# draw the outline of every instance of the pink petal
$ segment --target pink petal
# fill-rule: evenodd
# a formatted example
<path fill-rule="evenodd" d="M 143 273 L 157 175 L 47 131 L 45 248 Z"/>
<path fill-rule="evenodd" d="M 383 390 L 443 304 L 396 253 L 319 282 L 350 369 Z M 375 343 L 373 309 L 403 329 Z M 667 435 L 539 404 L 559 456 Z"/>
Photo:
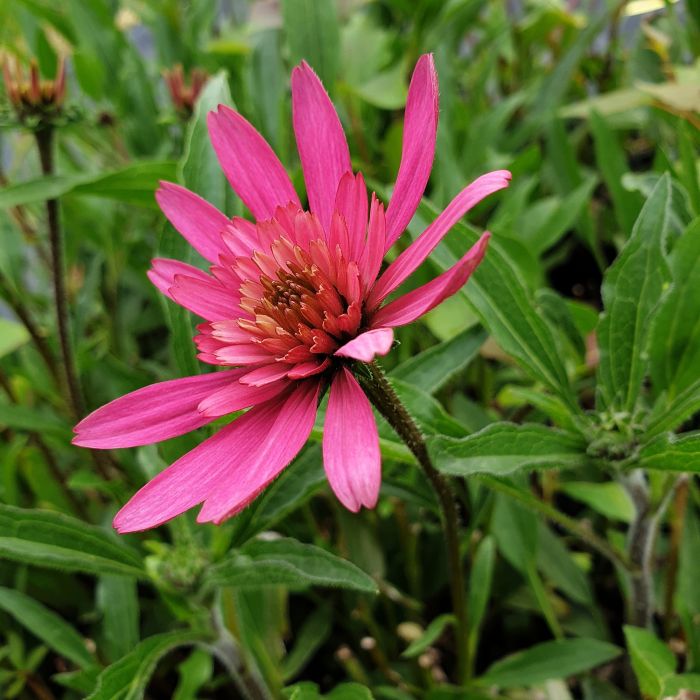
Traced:
<path fill-rule="evenodd" d="M 281 381 L 264 385 L 260 387 L 248 385 L 238 381 L 225 386 L 207 397 L 199 403 L 198 410 L 203 414 L 213 418 L 229 414 L 269 400 L 283 392 L 290 384 L 286 381 Z"/>
<path fill-rule="evenodd" d="M 329 229 L 339 183 L 344 174 L 351 169 L 350 155 L 343 128 L 333 105 L 319 78 L 307 63 L 303 62 L 293 70 L 291 79 L 294 129 L 307 190 L 310 210 L 318 215 L 325 230 Z"/>
<path fill-rule="evenodd" d="M 227 480 L 236 467 L 236 463 L 242 463 L 273 424 L 283 405 L 273 400 L 257 406 L 187 453 L 141 488 L 115 516 L 113 526 L 121 533 L 139 531 L 155 527 L 201 503 Z"/>
<path fill-rule="evenodd" d="M 377 502 L 381 481 L 381 462 L 377 427 L 369 401 L 348 368 L 343 368 L 334 378 L 331 387 L 324 427 L 323 442 L 324 467 L 330 486 L 343 505 L 355 513 L 363 506 L 373 508 Z"/>
<path fill-rule="evenodd" d="M 301 382 L 280 407 L 277 398 L 269 402 L 278 406 L 276 415 L 263 426 L 239 436 L 236 444 L 237 460 L 227 456 L 221 458 L 230 460 L 226 477 L 208 496 L 197 518 L 198 522 L 212 522 L 219 523 L 238 512 L 252 501 L 293 459 L 305 443 L 313 427 L 316 414 L 320 386 L 317 381 Z"/>
<path fill-rule="evenodd" d="M 287 376 L 291 368 L 289 364 L 278 362 L 272 362 L 272 363 L 250 371 L 241 378 L 241 382 L 252 386 L 261 387 L 280 380 Z"/>
<path fill-rule="evenodd" d="M 373 193 L 367 235 L 367 239 L 360 260 L 360 273 L 363 283 L 364 291 L 370 290 L 378 275 L 385 252 L 385 217 L 383 204 L 377 200 Z"/>
<path fill-rule="evenodd" d="M 368 308 L 376 306 L 414 272 L 430 254 L 454 225 L 474 206 L 490 194 L 508 186 L 511 175 L 508 171 L 501 170 L 491 172 L 480 177 L 459 193 L 446 208 L 410 246 L 399 255 L 378 280 L 367 301 Z"/>
<path fill-rule="evenodd" d="M 434 157 L 438 119 L 438 81 L 432 55 L 426 53 L 418 60 L 410 83 L 405 113 L 403 141 L 401 162 L 395 186 L 387 212 L 387 231 L 386 250 L 390 247 L 405 229 L 416 211 L 428 181 Z"/>
<path fill-rule="evenodd" d="M 286 206 L 290 201 L 300 206 L 298 197 L 284 168 L 268 144 L 249 122 L 236 112 L 223 105 L 219 105 L 218 112 L 209 112 L 207 120 L 211 141 L 220 163 L 232 187 L 258 221 L 273 218 L 276 206 Z"/>
<path fill-rule="evenodd" d="M 194 430 L 210 422 L 212 418 L 204 415 L 198 411 L 198 404 L 208 396 L 226 386 L 235 384 L 242 374 L 243 370 L 228 370 L 156 383 L 125 395 L 101 407 L 82 420 L 74 429 L 76 433 L 73 443 L 80 446 L 101 449 L 132 447 L 162 441 Z"/>
<path fill-rule="evenodd" d="M 167 297 L 175 301 L 170 290 L 174 283 L 176 275 L 184 275 L 205 281 L 210 281 L 211 279 L 206 273 L 199 269 L 188 264 L 172 259 L 156 258 L 152 260 L 152 267 L 147 273 L 149 280 Z"/>
<path fill-rule="evenodd" d="M 483 258 L 487 248 L 490 232 L 485 232 L 477 242 L 457 264 L 428 283 L 402 296 L 383 307 L 379 309 L 371 320 L 372 326 L 385 326 L 394 327 L 407 324 L 415 320 L 439 304 L 445 299 L 458 291 L 466 282 Z"/>
<path fill-rule="evenodd" d="M 305 378 L 319 374 L 329 367 L 331 363 L 329 358 L 324 358 L 326 359 L 306 362 L 295 365 L 287 374 L 287 378 L 294 380 Z"/>
<path fill-rule="evenodd" d="M 159 206 L 170 222 L 197 251 L 206 259 L 212 262 L 217 262 L 220 253 L 227 252 L 222 240 L 221 234 L 229 223 L 229 219 L 215 207 L 201 197 L 181 186 L 167 182 L 161 182 L 155 196 Z"/>
<path fill-rule="evenodd" d="M 393 344 L 394 334 L 392 328 L 376 328 L 372 330 L 364 332 L 338 349 L 334 354 L 337 356 L 350 358 L 364 362 L 371 362 L 377 354 L 381 356 L 388 354 Z"/>
<path fill-rule="evenodd" d="M 213 354 L 218 361 L 233 365 L 248 365 L 266 363 L 275 363 L 275 357 L 265 347 L 258 343 L 248 342 L 234 345 L 228 345 L 218 350 L 215 350 Z"/>
<path fill-rule="evenodd" d="M 365 244 L 365 231 L 367 226 L 368 212 L 368 201 L 367 192 L 363 176 L 360 172 L 355 176 L 349 171 L 344 174 L 340 181 L 336 195 L 335 208 L 345 219 L 347 226 L 350 244 L 349 259 L 353 261 L 359 261 Z"/>
<path fill-rule="evenodd" d="M 185 308 L 209 321 L 220 321 L 239 317 L 241 313 L 239 305 L 240 301 L 240 296 L 238 292 L 224 286 L 216 280 L 208 276 L 204 278 L 177 274 L 169 291 L 171 298 Z"/>

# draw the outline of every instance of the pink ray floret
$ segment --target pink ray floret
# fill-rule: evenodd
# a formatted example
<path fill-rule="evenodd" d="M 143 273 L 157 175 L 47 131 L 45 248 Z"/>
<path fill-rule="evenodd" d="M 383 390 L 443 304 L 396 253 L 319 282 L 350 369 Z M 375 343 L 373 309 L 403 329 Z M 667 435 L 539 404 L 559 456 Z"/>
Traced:
<path fill-rule="evenodd" d="M 137 492 L 115 517 L 114 525 L 120 533 L 151 529 L 201 503 L 197 521 L 219 523 L 247 506 L 293 459 L 311 434 L 320 397 L 329 390 L 323 441 L 324 464 L 330 486 L 343 505 L 352 511 L 376 505 L 381 479 L 379 440 L 371 404 L 351 371 L 355 362 L 368 362 L 391 351 L 395 327 L 411 323 L 459 290 L 485 256 L 490 235 L 487 231 L 456 265 L 424 285 L 386 303 L 387 298 L 422 264 L 457 221 L 485 197 L 509 185 L 510 173 L 501 169 L 484 175 L 461 191 L 434 221 L 381 272 L 384 255 L 405 229 L 418 208 L 432 168 L 438 116 L 438 86 L 432 55 L 419 59 L 409 86 L 401 164 L 387 211 L 374 194 L 369 198 L 362 175 L 353 173 L 346 138 L 332 103 L 314 71 L 304 62 L 292 74 L 293 124 L 308 195 L 309 208 L 305 211 L 282 164 L 261 135 L 240 115 L 224 105 L 208 116 L 211 140 L 228 181 L 256 220 L 231 219 L 197 195 L 176 184 L 163 182 L 155 197 L 168 220 L 210 264 L 209 273 L 175 260 L 155 259 L 148 277 L 163 294 L 201 318 L 196 339 L 199 360 L 222 370 L 151 385 L 120 398 L 93 412 L 76 426 L 74 444 L 100 449 L 143 445 L 179 436 L 239 410 L 250 409 L 171 465 Z"/>

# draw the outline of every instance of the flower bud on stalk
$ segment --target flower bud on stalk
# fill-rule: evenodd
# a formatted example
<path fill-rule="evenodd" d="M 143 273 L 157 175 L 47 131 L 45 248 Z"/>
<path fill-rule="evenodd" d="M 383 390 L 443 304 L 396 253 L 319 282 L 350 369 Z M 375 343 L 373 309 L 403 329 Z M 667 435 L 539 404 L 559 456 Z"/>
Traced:
<path fill-rule="evenodd" d="M 40 129 L 52 124 L 62 114 L 66 90 L 66 74 L 64 58 L 60 57 L 55 79 L 41 79 L 37 62 L 33 58 L 30 64 L 29 75 L 27 79 L 21 66 L 16 60 L 12 66 L 10 59 L 6 57 L 2 63 L 3 78 L 7 96 L 20 121 L 27 126 Z"/>

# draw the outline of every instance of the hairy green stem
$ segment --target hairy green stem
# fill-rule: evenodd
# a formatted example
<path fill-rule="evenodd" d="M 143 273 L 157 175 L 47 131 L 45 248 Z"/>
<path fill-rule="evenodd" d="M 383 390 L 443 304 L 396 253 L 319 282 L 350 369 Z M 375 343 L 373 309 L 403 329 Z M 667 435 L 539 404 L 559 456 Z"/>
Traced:
<path fill-rule="evenodd" d="M 373 404 L 405 443 L 413 454 L 432 485 L 439 502 L 445 535 L 449 566 L 449 577 L 453 611 L 456 619 L 457 664 L 456 677 L 457 682 L 462 684 L 467 680 L 470 666 L 469 660 L 468 629 L 465 582 L 460 553 L 459 538 L 459 520 L 455 500 L 448 481 L 436 470 L 430 459 L 422 433 L 398 397 L 380 367 L 374 362 L 364 366 L 368 371 L 369 376 L 359 373 L 358 378 Z"/>

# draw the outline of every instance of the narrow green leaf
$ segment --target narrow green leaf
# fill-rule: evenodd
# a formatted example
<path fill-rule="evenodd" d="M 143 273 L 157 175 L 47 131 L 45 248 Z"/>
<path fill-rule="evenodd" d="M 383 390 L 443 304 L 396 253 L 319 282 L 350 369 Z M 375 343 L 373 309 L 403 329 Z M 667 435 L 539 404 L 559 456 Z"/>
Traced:
<path fill-rule="evenodd" d="M 88 651 L 84 641 L 77 631 L 54 612 L 32 598 L 16 590 L 0 587 L 0 608 L 10 615 L 35 636 L 56 652 L 83 668 L 89 667 L 95 664 L 95 660 Z"/>
<path fill-rule="evenodd" d="M 436 345 L 410 358 L 396 367 L 390 374 L 391 377 L 412 385 L 432 394 L 436 393 L 456 375 L 467 367 L 478 353 L 480 348 L 486 340 L 487 334 L 481 327 L 474 327 L 462 332 L 450 340 Z"/>
<path fill-rule="evenodd" d="M 202 635 L 189 631 L 180 631 L 156 635 L 143 640 L 127 655 L 101 672 L 95 690 L 85 700 L 141 700 L 151 676 L 161 658 L 177 647 L 192 645 L 204 640 Z"/>
<path fill-rule="evenodd" d="M 136 579 L 132 577 L 111 575 L 101 576 L 97 591 L 97 603 L 102 615 L 101 627 L 102 631 L 102 647 L 109 661 L 115 661 L 128 653 L 139 643 L 139 605 Z"/>
<path fill-rule="evenodd" d="M 562 492 L 573 499 L 585 504 L 595 511 L 606 517 L 624 522 L 630 522 L 634 516 L 634 506 L 626 490 L 617 482 L 596 483 L 592 482 L 566 482 L 561 485 Z"/>
<path fill-rule="evenodd" d="M 495 542 L 492 536 L 487 536 L 481 541 L 474 557 L 469 579 L 468 600 L 467 604 L 469 632 L 469 643 L 473 653 L 476 649 L 479 633 L 487 608 L 490 596 L 496 557 L 496 551 Z"/>
<path fill-rule="evenodd" d="M 624 626 L 624 633 L 633 668 L 642 694 L 656 698 L 660 698 L 667 678 L 675 674 L 676 660 L 672 651 L 650 631 L 632 626 Z"/>
<path fill-rule="evenodd" d="M 391 383 L 400 399 L 409 412 L 419 425 L 425 434 L 431 435 L 433 434 L 456 437 L 464 437 L 468 432 L 462 425 L 446 412 L 442 405 L 429 394 L 406 382 L 392 379 Z"/>
<path fill-rule="evenodd" d="M 21 324 L 4 318 L 0 318 L 0 357 L 9 354 L 23 345 L 29 340 L 29 335 L 25 327 Z"/>
<path fill-rule="evenodd" d="M 654 388 L 658 393 L 666 389 L 669 401 L 699 379 L 700 371 L 700 285 L 696 282 L 700 277 L 700 218 L 690 225 L 676 242 L 669 258 L 672 286 L 663 299 L 656 314 L 650 336 L 650 371 Z"/>
<path fill-rule="evenodd" d="M 669 219 L 669 208 L 671 200 L 670 179 L 667 175 L 660 179 L 639 215 L 629 240 L 604 277 L 602 295 L 605 310 L 600 319 L 598 329 L 600 360 L 598 372 L 598 403 L 601 408 L 631 412 L 634 408 L 647 367 L 647 355 L 650 325 L 669 275 L 664 248 Z"/>
<path fill-rule="evenodd" d="M 336 5 L 333 0 L 282 0 L 283 25 L 293 64 L 306 60 L 317 73 L 328 90 L 332 93 L 337 71 L 339 58 L 340 40 Z"/>
<path fill-rule="evenodd" d="M 569 468 L 579 466 L 586 462 L 584 441 L 576 435 L 537 424 L 518 425 L 510 423 L 497 423 L 488 426 L 479 432 L 460 439 L 438 436 L 428 438 L 428 448 L 436 468 L 444 473 L 463 476 L 480 473 L 504 475 L 523 469 L 548 468 Z"/>
<path fill-rule="evenodd" d="M 641 448 L 639 455 L 639 465 L 648 469 L 683 472 L 700 472 L 700 431 L 678 435 L 667 433 L 656 438 Z"/>
<path fill-rule="evenodd" d="M 300 673 L 312 658 L 319 647 L 325 643 L 332 629 L 332 620 L 329 606 L 321 605 L 315 609 L 304 622 L 295 638 L 295 644 L 284 659 L 282 665 L 282 672 L 285 681 L 289 681 Z"/>
<path fill-rule="evenodd" d="M 289 537 L 271 541 L 257 540 L 251 541 L 239 551 L 232 553 L 223 560 L 208 569 L 205 579 L 212 586 L 231 586 L 247 589 L 253 589 L 273 585 L 283 585 L 293 589 L 303 589 L 314 585 L 347 588 L 365 592 L 376 593 L 377 589 L 373 579 L 352 563 L 316 546 L 302 543 Z"/>
<path fill-rule="evenodd" d="M 594 639 L 577 638 L 545 642 L 516 653 L 492 664 L 478 681 L 482 685 L 493 685 L 505 688 L 534 686 L 552 679 L 565 679 L 580 673 L 590 670 L 619 656 L 621 651 L 617 646 Z"/>
<path fill-rule="evenodd" d="M 0 504 L 0 558 L 44 567 L 95 574 L 118 574 L 135 576 L 143 578 L 145 574 L 139 557 L 131 550 L 117 542 L 101 529 L 58 513 L 40 510 L 16 508 Z"/>
<path fill-rule="evenodd" d="M 622 231 L 628 236 L 631 232 L 640 209 L 642 201 L 638 193 L 629 191 L 625 188 L 622 182 L 623 177 L 629 170 L 626 160 L 625 152 L 605 120 L 597 112 L 592 111 L 589 121 L 593 136 L 597 163 L 613 202 L 616 219 Z"/>
<path fill-rule="evenodd" d="M 670 401 L 666 392 L 662 393 L 647 418 L 646 436 L 652 437 L 664 432 L 675 430 L 687 420 L 700 411 L 700 378 L 684 389 Z"/>
<path fill-rule="evenodd" d="M 451 614 L 443 614 L 432 620 L 421 636 L 417 639 L 411 642 L 409 646 L 402 652 L 402 656 L 406 658 L 414 658 L 420 655 L 429 647 L 441 637 L 447 627 L 455 624 L 455 617 Z"/>

